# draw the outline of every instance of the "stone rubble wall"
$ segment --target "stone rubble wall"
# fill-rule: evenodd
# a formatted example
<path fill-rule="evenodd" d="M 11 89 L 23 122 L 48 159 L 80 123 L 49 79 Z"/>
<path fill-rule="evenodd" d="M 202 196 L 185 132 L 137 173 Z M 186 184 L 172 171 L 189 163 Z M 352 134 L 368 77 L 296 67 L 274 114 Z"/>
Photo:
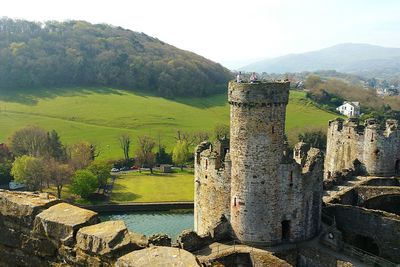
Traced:
<path fill-rule="evenodd" d="M 324 209 L 330 216 L 335 218 L 336 224 L 338 229 L 343 232 L 343 236 L 350 235 L 358 235 L 370 238 L 376 243 L 379 248 L 379 256 L 398 264 L 400 263 L 400 255 L 399 251 L 400 245 L 400 216 L 382 211 L 371 210 L 360 207 L 337 204 L 328 204 L 328 206 Z"/>
<path fill-rule="evenodd" d="M 396 164 L 400 159 L 400 129 L 396 120 L 387 120 L 386 129 L 380 129 L 378 124 L 371 120 L 366 122 L 365 126 L 359 124 L 358 119 L 352 118 L 345 120 L 339 118 L 329 122 L 327 137 L 327 150 L 325 162 L 325 179 L 330 180 L 338 173 L 340 173 L 347 169 L 355 169 L 354 162 L 357 159 L 361 164 L 360 168 L 365 174 L 382 176 L 392 176 L 396 174 Z"/>
<path fill-rule="evenodd" d="M 173 262 L 181 266 L 199 266 L 196 257 L 184 250 L 176 248 L 152 246 L 148 248 L 150 242 L 145 236 L 127 231 L 124 221 L 114 221 L 100 222 L 97 213 L 65 203 L 46 193 L 15 192 L 0 190 L 0 267 L 21 266 L 90 266 L 99 267 L 106 266 L 157 266 L 165 266 L 165 262 Z M 138 260 L 143 255 L 157 255 L 156 259 L 150 259 Z M 152 243 L 157 243 L 157 238 L 153 238 Z"/>
<path fill-rule="evenodd" d="M 228 158 L 222 159 L 222 155 L 219 151 L 215 151 L 212 144 L 205 142 L 197 147 L 195 155 L 195 192 L 194 203 L 195 207 L 194 212 L 194 230 L 200 235 L 206 235 L 222 217 L 229 218 L 230 206 L 230 161 Z M 226 157 L 230 157 L 228 153 Z"/>

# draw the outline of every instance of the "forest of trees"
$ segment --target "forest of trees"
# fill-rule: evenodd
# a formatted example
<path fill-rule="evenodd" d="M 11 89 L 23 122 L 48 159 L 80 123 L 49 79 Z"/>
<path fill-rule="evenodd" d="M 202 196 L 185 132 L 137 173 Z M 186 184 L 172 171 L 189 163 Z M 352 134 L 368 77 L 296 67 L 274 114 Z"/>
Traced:
<path fill-rule="evenodd" d="M 146 35 L 121 28 L 103 24 L 94 25 L 83 21 L 69 21 L 63 22 L 49 21 L 43 23 L 0 18 L 0 89 L 11 90 L 42 87 L 87 86 L 112 86 L 120 88 L 146 91 L 167 97 L 182 96 L 202 96 L 225 91 L 226 82 L 232 77 L 230 71 L 220 65 L 193 53 L 178 49 L 159 40 Z"/>

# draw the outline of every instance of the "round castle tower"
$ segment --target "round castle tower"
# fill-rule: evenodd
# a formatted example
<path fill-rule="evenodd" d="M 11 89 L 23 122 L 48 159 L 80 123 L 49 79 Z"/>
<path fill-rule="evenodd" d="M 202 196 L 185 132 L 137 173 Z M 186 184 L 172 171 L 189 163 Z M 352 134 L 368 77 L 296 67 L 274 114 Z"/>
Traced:
<path fill-rule="evenodd" d="M 228 100 L 230 105 L 230 139 L 231 175 L 231 221 L 234 237 L 245 243 L 254 243 L 277 244 L 281 238 L 277 233 L 282 229 L 290 227 L 285 219 L 285 211 L 281 207 L 282 194 L 286 193 L 281 189 L 287 187 L 280 179 L 280 168 L 284 147 L 284 136 L 286 107 L 289 96 L 289 82 L 283 82 L 241 83 L 229 82 Z M 285 179 L 284 183 L 292 183 L 289 179 Z"/>

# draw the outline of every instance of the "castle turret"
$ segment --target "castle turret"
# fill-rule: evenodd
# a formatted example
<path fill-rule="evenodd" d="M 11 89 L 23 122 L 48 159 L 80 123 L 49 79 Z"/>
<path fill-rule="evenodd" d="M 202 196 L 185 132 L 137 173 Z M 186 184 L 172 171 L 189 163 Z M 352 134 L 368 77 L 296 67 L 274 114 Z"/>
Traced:
<path fill-rule="evenodd" d="M 228 100 L 230 105 L 230 155 L 232 164 L 231 171 L 231 224 L 236 238 L 243 242 L 252 243 L 276 243 L 281 236 L 277 237 L 277 229 L 291 227 L 281 220 L 285 217 L 280 207 L 280 191 L 281 183 L 279 171 L 284 145 L 284 139 L 285 117 L 289 94 L 289 82 L 247 83 L 229 82 Z M 289 183 L 289 179 L 284 180 Z"/>

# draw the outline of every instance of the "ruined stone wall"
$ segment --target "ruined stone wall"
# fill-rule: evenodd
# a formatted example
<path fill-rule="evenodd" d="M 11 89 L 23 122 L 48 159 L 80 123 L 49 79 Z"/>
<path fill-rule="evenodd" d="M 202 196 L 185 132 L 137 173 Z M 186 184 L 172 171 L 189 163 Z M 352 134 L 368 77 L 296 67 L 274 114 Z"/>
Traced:
<path fill-rule="evenodd" d="M 162 248 L 155 246 L 148 249 L 149 240 L 141 235 L 129 232 L 123 221 L 109 221 L 100 223 L 97 213 L 65 203 L 48 194 L 44 194 L 24 192 L 13 192 L 0 190 L 0 267 L 25 266 L 92 266 L 96 267 L 107 266 L 166 266 L 167 263 L 176 266 L 199 266 L 196 257 L 185 250 L 174 248 Z"/>
<path fill-rule="evenodd" d="M 361 164 L 360 168 L 370 175 L 391 176 L 396 174 L 396 164 L 400 159 L 400 130 L 395 120 L 388 120 L 385 129 L 381 129 L 373 120 L 367 121 L 365 126 L 360 125 L 358 119 L 352 118 L 345 121 L 338 119 L 329 122 L 327 137 L 327 150 L 325 162 L 325 179 L 332 179 L 335 173 L 341 172 L 345 169 L 355 169 L 354 163 L 357 159 Z"/>
<path fill-rule="evenodd" d="M 400 245 L 400 216 L 389 213 L 352 206 L 336 204 L 329 204 L 324 210 L 331 216 L 335 218 L 338 229 L 343 232 L 343 237 L 346 238 L 359 236 L 363 237 L 367 237 L 373 240 L 377 245 L 379 249 L 379 256 L 396 263 L 400 263 L 400 255 L 399 251 Z"/>
<path fill-rule="evenodd" d="M 229 153 L 225 154 L 220 142 L 214 146 L 210 143 L 206 142 L 200 145 L 196 148 L 195 159 L 195 194 L 194 203 L 195 207 L 194 212 L 194 230 L 200 235 L 205 235 L 219 222 L 222 215 L 229 219 L 230 207 L 230 162 Z"/>

